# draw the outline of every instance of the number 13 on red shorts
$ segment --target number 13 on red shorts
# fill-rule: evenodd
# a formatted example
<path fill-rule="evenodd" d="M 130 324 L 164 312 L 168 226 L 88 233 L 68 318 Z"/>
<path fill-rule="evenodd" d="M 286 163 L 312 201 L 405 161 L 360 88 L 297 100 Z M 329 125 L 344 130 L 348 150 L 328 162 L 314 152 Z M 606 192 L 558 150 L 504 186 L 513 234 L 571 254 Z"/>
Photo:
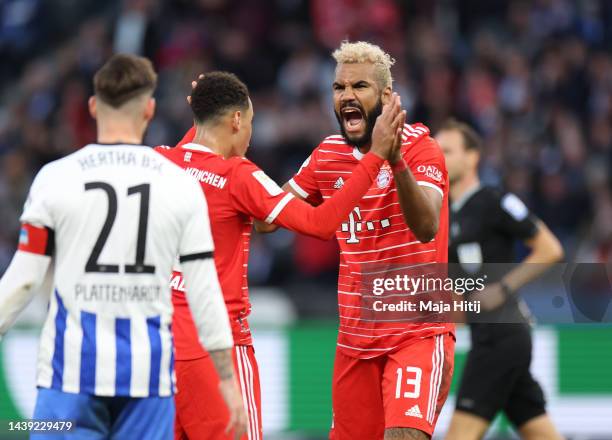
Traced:
<path fill-rule="evenodd" d="M 385 422 L 385 427 L 407 427 L 421 430 L 431 435 L 442 407 L 447 398 L 451 382 L 453 369 L 454 339 L 452 335 L 446 334 L 423 339 L 402 349 L 388 355 L 388 359 L 385 371 L 388 378 L 394 372 L 393 390 L 384 390 Z"/>

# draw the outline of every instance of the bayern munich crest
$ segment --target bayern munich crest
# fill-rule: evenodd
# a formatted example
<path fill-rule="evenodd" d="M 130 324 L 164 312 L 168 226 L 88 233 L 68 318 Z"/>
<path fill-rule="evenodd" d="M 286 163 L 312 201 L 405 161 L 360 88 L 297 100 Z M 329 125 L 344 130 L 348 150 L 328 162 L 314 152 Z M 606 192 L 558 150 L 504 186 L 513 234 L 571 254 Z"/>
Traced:
<path fill-rule="evenodd" d="M 381 169 L 376 179 L 378 188 L 381 189 L 386 188 L 389 184 L 391 180 L 391 174 L 390 170 L 386 169 Z"/>

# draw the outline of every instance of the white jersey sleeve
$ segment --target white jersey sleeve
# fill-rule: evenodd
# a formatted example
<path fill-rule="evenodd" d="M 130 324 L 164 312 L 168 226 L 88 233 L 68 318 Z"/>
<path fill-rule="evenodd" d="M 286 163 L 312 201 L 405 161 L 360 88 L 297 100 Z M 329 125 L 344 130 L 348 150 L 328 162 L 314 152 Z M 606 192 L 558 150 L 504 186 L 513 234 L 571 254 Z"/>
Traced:
<path fill-rule="evenodd" d="M 53 207 L 52 196 L 53 198 L 53 185 L 50 168 L 49 166 L 45 166 L 39 171 L 32 184 L 24 208 L 21 218 L 21 223 L 28 223 L 36 226 L 54 229 L 54 217 L 52 213 Z"/>
<path fill-rule="evenodd" d="M 50 256 L 27 252 L 17 251 L 5 273 L 0 280 L 0 337 L 7 331 L 19 314 L 30 302 L 43 282 L 51 260 Z M 54 224 L 48 199 L 50 186 L 48 180 L 49 168 L 45 167 L 37 175 L 30 189 L 21 221 L 41 228 L 53 229 Z M 27 241 L 34 238 L 28 236 L 27 230 L 22 229 L 20 236 L 20 244 L 28 245 Z M 46 238 L 52 241 L 52 236 Z"/>
<path fill-rule="evenodd" d="M 51 260 L 50 257 L 24 252 L 18 251 L 13 258 L 7 270 L 0 280 L 0 338 L 5 334 L 16 319 L 21 311 L 28 305 L 43 282 Z"/>
<path fill-rule="evenodd" d="M 188 261 L 212 256 L 214 246 L 208 213 L 208 206 L 203 191 L 195 179 L 187 177 L 186 181 L 188 182 L 186 190 L 181 196 L 185 198 L 187 212 L 185 216 L 186 220 L 180 242 L 179 259 L 181 263 Z"/>
<path fill-rule="evenodd" d="M 187 205 L 189 210 L 180 245 L 179 258 L 186 285 L 186 296 L 202 345 L 209 351 L 232 348 L 233 344 L 233 339 L 227 310 L 218 279 L 213 257 L 214 246 L 210 226 L 207 204 L 202 190 L 195 180 L 189 179 L 192 186 L 185 194 L 188 201 Z"/>

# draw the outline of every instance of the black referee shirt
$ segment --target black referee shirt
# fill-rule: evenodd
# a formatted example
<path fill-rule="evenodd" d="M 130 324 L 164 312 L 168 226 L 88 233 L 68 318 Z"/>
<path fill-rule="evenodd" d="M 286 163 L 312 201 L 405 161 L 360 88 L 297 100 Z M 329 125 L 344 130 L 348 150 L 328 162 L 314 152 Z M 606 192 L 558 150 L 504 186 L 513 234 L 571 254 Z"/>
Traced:
<path fill-rule="evenodd" d="M 492 187 L 480 186 L 468 192 L 460 199 L 452 202 L 450 208 L 449 252 L 448 257 L 449 263 L 459 263 L 451 267 L 452 276 L 477 277 L 487 274 L 486 285 L 500 280 L 507 270 L 500 265 L 494 265 L 483 268 L 484 263 L 516 263 L 515 247 L 517 240 L 523 241 L 534 237 L 537 232 L 536 219 L 522 201 L 513 193 L 504 193 Z M 522 308 L 519 300 L 511 299 L 494 311 L 481 313 L 480 317 L 488 321 L 505 322 L 527 321 L 528 317 Z"/>

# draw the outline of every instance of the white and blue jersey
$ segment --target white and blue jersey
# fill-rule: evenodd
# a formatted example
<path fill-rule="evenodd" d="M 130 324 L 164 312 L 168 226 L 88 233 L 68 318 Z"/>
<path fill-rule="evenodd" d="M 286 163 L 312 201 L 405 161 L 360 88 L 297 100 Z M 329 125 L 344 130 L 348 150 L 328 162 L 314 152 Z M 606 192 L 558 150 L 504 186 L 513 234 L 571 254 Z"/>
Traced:
<path fill-rule="evenodd" d="M 48 314 L 41 337 L 37 378 L 38 387 L 99 396 L 158 397 L 172 396 L 174 390 L 173 345 L 171 329 L 172 308 L 168 283 L 176 255 L 182 262 L 212 258 L 213 246 L 205 198 L 198 183 L 174 164 L 146 146 L 91 144 L 64 158 L 46 165 L 38 174 L 33 184 L 21 219 L 23 223 L 48 230 L 53 243 L 49 253 L 55 262 Z M 206 333 L 199 324 L 201 339 L 206 339 L 209 350 L 232 347 L 232 341 L 227 318 L 219 310 L 226 311 L 217 286 L 213 295 L 198 294 L 187 299 L 204 311 L 205 302 L 215 302 L 205 324 L 212 328 L 220 326 L 222 330 Z M 200 325 L 203 316 L 193 316 Z"/>

